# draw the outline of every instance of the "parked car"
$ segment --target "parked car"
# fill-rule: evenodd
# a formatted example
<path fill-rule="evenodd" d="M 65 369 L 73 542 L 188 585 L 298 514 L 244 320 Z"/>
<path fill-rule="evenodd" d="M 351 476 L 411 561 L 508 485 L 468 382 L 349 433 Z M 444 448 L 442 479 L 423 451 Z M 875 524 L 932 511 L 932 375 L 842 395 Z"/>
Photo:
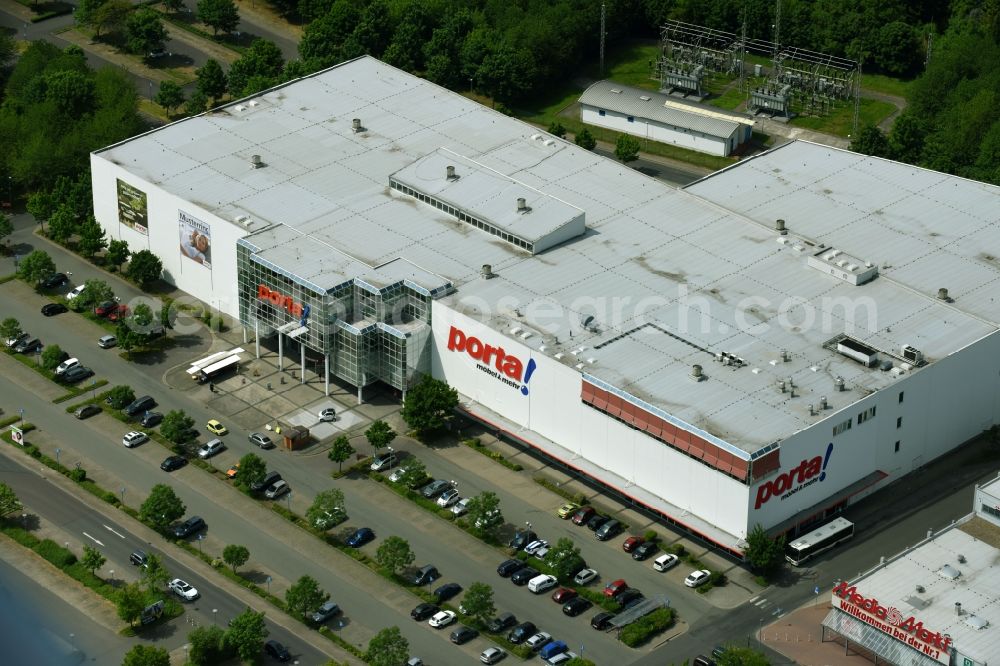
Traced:
<path fill-rule="evenodd" d="M 530 567 L 523 567 L 510 576 L 511 582 L 519 586 L 525 585 L 532 579 L 538 576 L 539 572 L 535 569 Z"/>
<path fill-rule="evenodd" d="M 156 402 L 150 395 L 145 395 L 136 399 L 123 410 L 126 415 L 132 417 L 150 410 L 156 406 Z"/>
<path fill-rule="evenodd" d="M 75 287 L 65 295 L 66 300 L 72 300 L 79 296 L 85 289 L 85 285 L 79 285 Z"/>
<path fill-rule="evenodd" d="M 419 569 L 411 580 L 413 585 L 423 586 L 432 582 L 440 578 L 440 574 L 435 565 L 425 565 Z"/>
<path fill-rule="evenodd" d="M 479 635 L 478 631 L 465 625 L 461 625 L 452 632 L 450 636 L 451 642 L 457 645 L 461 645 L 475 638 Z"/>
<path fill-rule="evenodd" d="M 580 505 L 574 502 L 567 502 L 560 506 L 557 512 L 557 516 L 563 519 L 567 519 L 577 511 L 580 507 Z"/>
<path fill-rule="evenodd" d="M 29 333 L 23 332 L 12 338 L 5 340 L 6 347 L 14 349 L 22 342 L 29 339 L 31 337 Z"/>
<path fill-rule="evenodd" d="M 449 610 L 443 610 L 445 611 L 440 611 L 434 615 L 428 620 L 428 624 L 432 627 L 437 628 L 442 628 L 454 622 L 456 618 L 456 612 Z"/>
<path fill-rule="evenodd" d="M 185 538 L 206 528 L 207 526 L 204 520 L 198 516 L 192 516 L 173 528 L 173 535 L 177 538 Z"/>
<path fill-rule="evenodd" d="M 572 651 L 567 651 L 555 655 L 544 661 L 548 666 L 562 666 L 567 663 L 570 662 L 578 656 Z"/>
<path fill-rule="evenodd" d="M 332 407 L 329 407 L 322 410 L 319 414 L 319 420 L 322 422 L 331 422 L 336 420 L 336 409 Z"/>
<path fill-rule="evenodd" d="M 456 503 L 461 499 L 456 488 L 450 488 L 440 495 L 437 500 L 438 506 L 446 508 Z"/>
<path fill-rule="evenodd" d="M 506 656 L 506 652 L 502 649 L 497 647 L 489 647 L 480 654 L 480 661 L 485 664 L 495 664 L 502 660 Z"/>
<path fill-rule="evenodd" d="M 516 625 L 517 624 L 517 620 L 514 614 L 509 612 L 504 612 L 493 618 L 487 623 L 487 628 L 489 632 L 497 634 Z"/>
<path fill-rule="evenodd" d="M 439 607 L 433 604 L 424 602 L 417 605 L 410 613 L 411 618 L 418 621 L 422 621 L 434 615 L 440 610 Z"/>
<path fill-rule="evenodd" d="M 269 656 L 281 662 L 288 662 L 291 658 L 290 654 L 283 644 L 273 639 L 269 639 L 264 645 L 264 652 Z"/>
<path fill-rule="evenodd" d="M 509 547 L 517 551 L 522 550 L 529 544 L 538 539 L 537 534 L 530 530 L 526 530 L 522 531 L 517 531 L 508 544 Z"/>
<path fill-rule="evenodd" d="M 716 666 L 716 662 L 708 657 L 698 654 L 694 659 L 691 666 Z"/>
<path fill-rule="evenodd" d="M 75 418 L 80 419 L 86 419 L 93 415 L 100 413 L 102 410 L 100 406 L 93 404 L 87 404 L 78 408 L 74 413 Z"/>
<path fill-rule="evenodd" d="M 539 650 L 546 644 L 552 640 L 551 634 L 543 631 L 540 631 L 531 636 L 525 641 L 525 645 L 533 651 L 537 652 Z"/>
<path fill-rule="evenodd" d="M 265 499 L 277 499 L 290 492 L 290 485 L 284 480 L 279 480 L 268 488 L 265 492 Z"/>
<path fill-rule="evenodd" d="M 200 596 L 197 589 L 181 579 L 175 578 L 168 583 L 168 587 L 178 596 L 187 601 L 192 601 L 196 599 Z"/>
<path fill-rule="evenodd" d="M 613 597 L 623 590 L 628 588 L 627 582 L 623 579 L 617 579 L 606 584 L 604 591 L 604 595 L 608 597 Z"/>
<path fill-rule="evenodd" d="M 586 525 L 589 520 L 596 514 L 596 510 L 590 506 L 583 506 L 576 510 L 572 516 L 571 520 L 576 525 Z"/>
<path fill-rule="evenodd" d="M 137 549 L 131 553 L 129 559 L 131 564 L 142 567 L 147 565 L 148 561 L 148 555 L 143 551 Z"/>
<path fill-rule="evenodd" d="M 557 603 L 563 604 L 579 595 L 574 588 L 561 587 L 554 592 L 550 598 Z"/>
<path fill-rule="evenodd" d="M 61 375 L 60 380 L 65 383 L 70 384 L 79 382 L 94 375 L 94 371 L 88 367 L 80 365 L 75 365 Z"/>
<path fill-rule="evenodd" d="M 14 351 L 17 353 L 29 354 L 38 351 L 42 348 L 42 342 L 37 338 L 29 338 L 21 341 L 14 347 Z"/>
<path fill-rule="evenodd" d="M 558 640 L 549 643 L 539 651 L 539 655 L 542 660 L 548 660 L 555 656 L 568 650 L 568 647 L 565 642 Z"/>
<path fill-rule="evenodd" d="M 373 530 L 367 527 L 362 527 L 357 529 L 350 535 L 346 541 L 347 545 L 355 548 L 359 548 L 375 538 Z"/>
<path fill-rule="evenodd" d="M 41 314 L 47 317 L 49 317 L 66 312 L 67 310 L 66 306 L 61 303 L 49 303 L 41 307 Z"/>
<path fill-rule="evenodd" d="M 199 448 L 198 453 L 199 458 L 204 459 L 210 458 L 220 453 L 226 448 L 224 443 L 218 439 L 212 439 Z"/>
<path fill-rule="evenodd" d="M 396 483 L 402 480 L 407 474 L 408 470 L 402 467 L 398 467 L 392 471 L 388 477 L 390 482 Z"/>
<path fill-rule="evenodd" d="M 43 288 L 50 289 L 63 286 L 69 282 L 66 273 L 56 272 L 41 281 L 39 285 Z"/>
<path fill-rule="evenodd" d="M 715 646 L 711 652 L 711 656 L 716 659 L 721 658 L 726 655 L 729 648 L 722 646 Z"/>
<path fill-rule="evenodd" d="M 445 491 L 452 488 L 452 485 L 446 480 L 438 479 L 424 487 L 421 491 L 422 496 L 428 499 L 433 499 Z"/>
<path fill-rule="evenodd" d="M 529 579 L 527 586 L 531 593 L 540 594 L 556 586 L 557 580 L 554 576 L 546 574 L 539 574 Z"/>
<path fill-rule="evenodd" d="M 129 307 L 124 304 L 118 304 L 106 314 L 106 318 L 111 322 L 115 322 L 126 319 L 131 313 Z"/>
<path fill-rule="evenodd" d="M 62 375 L 68 370 L 79 365 L 79 359 L 72 357 L 73 358 L 68 358 L 59 364 L 54 371 L 56 375 Z"/>
<path fill-rule="evenodd" d="M 331 601 L 326 601 L 312 614 L 311 618 L 313 622 L 318 624 L 326 622 L 342 613 L 339 605 Z"/>
<path fill-rule="evenodd" d="M 595 532 L 596 538 L 601 541 L 605 541 L 610 539 L 617 535 L 622 529 L 621 524 L 618 520 L 610 519 L 599 527 Z"/>
<path fill-rule="evenodd" d="M 173 455 L 166 458 L 160 465 L 161 470 L 169 472 L 179 469 L 187 464 L 187 459 L 178 455 Z"/>
<path fill-rule="evenodd" d="M 524 551 L 529 555 L 535 555 L 541 549 L 548 547 L 548 542 L 543 539 L 537 539 L 526 545 Z"/>
<path fill-rule="evenodd" d="M 159 412 L 146 412 L 140 422 L 143 427 L 153 427 L 161 423 L 163 419 L 163 414 Z"/>
<path fill-rule="evenodd" d="M 660 556 L 654 560 L 653 565 L 654 570 L 661 572 L 666 571 L 679 563 L 679 558 L 676 554 L 668 553 Z"/>
<path fill-rule="evenodd" d="M 595 532 L 609 520 L 611 519 L 607 516 L 599 514 L 594 514 L 586 523 L 586 527 L 590 530 Z"/>
<path fill-rule="evenodd" d="M 594 615 L 591 619 L 590 624 L 593 629 L 598 630 L 605 630 L 611 627 L 611 620 L 615 617 L 615 613 L 601 612 Z"/>
<path fill-rule="evenodd" d="M 373 471 L 383 471 L 397 463 L 397 457 L 395 452 L 387 452 L 376 455 L 371 463 L 370 468 Z"/>
<path fill-rule="evenodd" d="M 629 588 L 622 591 L 617 595 L 613 596 L 615 601 L 623 610 L 632 606 L 634 603 L 642 600 L 645 596 L 637 589 L 633 588 Z"/>
<path fill-rule="evenodd" d="M 452 514 L 456 516 L 462 516 L 468 512 L 468 504 L 471 498 L 460 498 L 451 508 Z"/>
<path fill-rule="evenodd" d="M 646 541 L 635 548 L 632 553 L 632 558 L 637 561 L 644 561 L 658 550 L 659 546 L 655 541 Z"/>
<path fill-rule="evenodd" d="M 624 541 L 622 545 L 623 552 L 630 553 L 636 548 L 640 545 L 645 542 L 644 537 L 638 536 L 628 536 Z"/>
<path fill-rule="evenodd" d="M 443 585 L 434 590 L 433 594 L 439 603 L 443 603 L 458 595 L 462 590 L 462 585 L 452 582 Z"/>
<path fill-rule="evenodd" d="M 227 469 L 226 474 L 227 478 L 231 479 L 235 479 L 238 475 L 240 464 L 239 462 L 236 462 Z"/>
<path fill-rule="evenodd" d="M 282 479 L 281 475 L 276 471 L 269 471 L 261 480 L 251 485 L 251 492 L 260 493 L 266 492 L 268 488 Z"/>
<path fill-rule="evenodd" d="M 104 335 L 98 339 L 98 346 L 103 349 L 108 349 L 117 346 L 117 340 L 116 336 L 112 335 Z"/>
<path fill-rule="evenodd" d="M 505 578 L 510 577 L 515 572 L 524 567 L 524 563 L 517 559 L 508 559 L 498 565 L 497 570 L 498 575 Z"/>
<path fill-rule="evenodd" d="M 562 607 L 562 611 L 566 616 L 575 617 L 590 609 L 594 605 L 589 600 L 582 597 L 577 596 L 566 602 Z"/>
<path fill-rule="evenodd" d="M 221 436 L 228 434 L 228 428 L 216 419 L 210 419 L 206 425 L 206 429 L 210 432 L 216 435 Z"/>
<path fill-rule="evenodd" d="M 117 304 L 114 300 L 106 300 L 97 305 L 94 310 L 95 314 L 100 317 L 106 317 L 116 308 Z"/>
<path fill-rule="evenodd" d="M 513 644 L 520 644 L 524 642 L 538 630 L 536 626 L 533 622 L 527 621 L 519 624 L 509 631 L 506 639 Z"/>
<path fill-rule="evenodd" d="M 574 583 L 578 585 L 585 585 L 597 578 L 598 573 L 595 569 L 589 568 L 585 568 L 577 573 L 574 578 Z"/>
<path fill-rule="evenodd" d="M 126 448 L 133 448 L 149 440 L 148 434 L 140 431 L 130 431 L 124 435 L 122 442 Z"/>
<path fill-rule="evenodd" d="M 263 433 L 257 432 L 249 433 L 248 439 L 250 443 L 264 450 L 275 448 L 275 444 L 270 437 Z"/>
<path fill-rule="evenodd" d="M 706 569 L 704 570 L 698 570 L 691 573 L 685 578 L 684 583 L 687 587 L 695 588 L 703 584 L 708 581 L 711 575 L 711 571 Z"/>

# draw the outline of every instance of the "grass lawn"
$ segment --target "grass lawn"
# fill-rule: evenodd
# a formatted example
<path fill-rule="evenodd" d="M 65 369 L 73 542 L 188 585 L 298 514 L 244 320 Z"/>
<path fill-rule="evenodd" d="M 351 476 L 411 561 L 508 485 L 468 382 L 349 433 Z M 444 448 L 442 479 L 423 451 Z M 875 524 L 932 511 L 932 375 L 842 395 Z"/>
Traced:
<path fill-rule="evenodd" d="M 707 104 L 723 109 L 730 110 L 735 110 L 746 102 L 748 94 L 737 86 L 734 86 L 723 93 L 718 97 L 708 100 Z"/>
<path fill-rule="evenodd" d="M 853 130 L 853 105 L 845 104 L 826 117 L 799 116 L 791 120 L 789 124 L 795 126 L 845 137 L 849 136 Z M 858 123 L 859 129 L 870 125 L 876 125 L 895 111 L 895 106 L 889 103 L 876 100 L 862 99 L 860 103 Z"/>
<path fill-rule="evenodd" d="M 651 70 L 650 63 L 656 60 L 661 53 L 658 44 L 644 41 L 622 44 L 606 53 L 605 74 L 600 76 L 598 64 L 594 63 L 587 73 L 593 79 L 611 79 L 622 84 L 646 89 L 657 90 L 659 85 L 658 81 L 650 78 Z"/>
<path fill-rule="evenodd" d="M 902 97 L 906 97 L 912 84 L 912 80 L 904 80 L 883 75 L 877 74 L 862 74 L 862 89 L 894 95 Z"/>

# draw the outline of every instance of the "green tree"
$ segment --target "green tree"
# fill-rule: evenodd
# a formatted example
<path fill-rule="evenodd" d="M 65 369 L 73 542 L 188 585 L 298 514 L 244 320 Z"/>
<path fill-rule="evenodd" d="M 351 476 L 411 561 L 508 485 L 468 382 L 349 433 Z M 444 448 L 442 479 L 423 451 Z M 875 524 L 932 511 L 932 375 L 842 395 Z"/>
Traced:
<path fill-rule="evenodd" d="M 62 362 L 62 358 L 63 350 L 57 345 L 54 344 L 45 346 L 41 354 L 41 364 L 44 369 L 52 371 Z"/>
<path fill-rule="evenodd" d="M 115 602 L 119 618 L 124 621 L 128 622 L 131 626 L 139 617 L 146 604 L 146 598 L 145 593 L 138 584 L 133 583 L 125 586 L 119 590 L 115 598 Z"/>
<path fill-rule="evenodd" d="M 154 101 L 166 110 L 170 115 L 185 102 L 185 96 L 181 87 L 173 81 L 165 80 L 160 83 L 159 89 Z M 124 259 L 119 263 L 124 263 Z"/>
<path fill-rule="evenodd" d="M 172 13 L 179 13 L 184 6 L 183 0 L 163 0 L 162 5 Z"/>
<path fill-rule="evenodd" d="M 549 126 L 547 130 L 550 134 L 560 138 L 565 138 L 567 131 L 565 127 L 557 121 L 553 121 Z"/>
<path fill-rule="evenodd" d="M 341 46 L 345 40 L 353 31 L 359 20 L 360 14 L 358 6 L 353 0 L 336 0 L 326 13 L 317 13 L 305 28 L 297 49 L 303 61 L 315 62 L 322 68 L 336 63 L 341 53 Z"/>
<path fill-rule="evenodd" d="M 267 473 L 266 462 L 259 456 L 253 453 L 246 453 L 239 461 L 240 468 L 237 478 L 240 484 L 247 488 L 262 481 Z"/>
<path fill-rule="evenodd" d="M 746 559 L 753 569 L 765 574 L 771 573 L 780 566 L 783 560 L 783 555 L 786 537 L 782 536 L 773 540 L 759 522 L 748 534 L 746 539 L 747 545 L 745 552 Z"/>
<path fill-rule="evenodd" d="M 615 155 L 620 162 L 627 163 L 636 160 L 641 146 L 637 138 L 629 134 L 620 134 L 616 140 Z"/>
<path fill-rule="evenodd" d="M 154 315 L 151 306 L 147 303 L 140 303 L 135 306 L 131 316 L 131 323 L 138 332 L 143 333 L 147 333 L 154 320 Z"/>
<path fill-rule="evenodd" d="M 102 554 L 100 550 L 84 545 L 81 561 L 84 567 L 88 569 L 91 573 L 93 575 L 97 569 L 104 565 L 106 561 L 106 557 Z"/>
<path fill-rule="evenodd" d="M 382 567 L 396 573 L 408 566 L 414 561 L 414 555 L 407 540 L 394 535 L 387 538 L 378 546 L 375 559 L 378 564 Z"/>
<path fill-rule="evenodd" d="M 22 504 L 13 489 L 5 483 L 0 482 L 0 517 L 5 517 L 10 514 L 18 512 L 22 510 Z"/>
<path fill-rule="evenodd" d="M 4 319 L 0 324 L 0 340 L 5 341 L 15 339 L 22 334 L 23 331 L 19 322 L 16 318 L 9 317 Z"/>
<path fill-rule="evenodd" d="M 716 658 L 716 664 L 719 666 L 770 666 L 771 663 L 764 654 L 750 648 L 733 646 L 726 646 L 725 652 L 721 656 Z"/>
<path fill-rule="evenodd" d="M 44 250 L 34 250 L 19 261 L 17 272 L 18 277 L 29 284 L 33 285 L 37 287 L 38 283 L 52 275 L 56 272 L 55 264 L 50 256 Z"/>
<path fill-rule="evenodd" d="M 9 245 L 9 237 L 14 231 L 13 225 L 9 216 L 2 212 L 0 212 L 0 239 L 4 239 L 5 244 Z"/>
<path fill-rule="evenodd" d="M 106 238 L 104 229 L 100 226 L 92 216 L 88 216 L 85 220 L 83 224 L 79 225 L 77 232 L 79 236 L 78 249 L 85 257 L 91 258 L 107 246 L 108 242 Z"/>
<path fill-rule="evenodd" d="M 550 549 L 545 558 L 546 563 L 553 569 L 553 574 L 562 582 L 568 582 L 579 571 L 584 567 L 585 563 L 581 555 L 580 548 L 574 545 L 571 539 L 564 537 L 558 539 L 555 545 Z"/>
<path fill-rule="evenodd" d="M 197 115 L 204 112 L 208 107 L 208 100 L 203 93 L 198 90 L 195 90 L 185 104 L 185 113 L 190 116 Z"/>
<path fill-rule="evenodd" d="M 880 157 L 887 157 L 890 152 L 890 148 L 889 143 L 884 134 L 876 126 L 870 125 L 860 130 L 852 139 L 850 146 L 851 150 L 862 154 Z"/>
<path fill-rule="evenodd" d="M 494 492 L 485 491 L 469 499 L 468 508 L 468 517 L 475 531 L 481 535 L 494 535 L 496 530 L 504 524 L 504 519 L 500 510 L 500 499 Z"/>
<path fill-rule="evenodd" d="M 121 240 L 113 240 L 108 242 L 108 251 L 104 257 L 108 264 L 114 268 L 121 268 L 121 265 L 124 264 L 132 253 L 128 250 L 128 242 Z"/>
<path fill-rule="evenodd" d="M 176 444 L 183 444 L 189 441 L 191 437 L 191 432 L 195 424 L 194 419 L 190 417 L 182 410 L 171 410 L 164 417 L 160 426 L 160 433 L 170 442 Z M 241 477 L 246 473 L 241 463 Z"/>
<path fill-rule="evenodd" d="M 303 575 L 286 591 L 285 596 L 287 611 L 294 616 L 302 618 L 317 608 L 329 598 L 329 594 L 325 593 L 319 586 L 316 580 L 307 575 Z"/>
<path fill-rule="evenodd" d="M 65 205 L 61 203 L 49 219 L 48 236 L 54 241 L 61 244 L 65 244 L 70 238 L 76 230 L 77 225 L 77 221 L 75 216 L 71 209 Z"/>
<path fill-rule="evenodd" d="M 131 12 L 132 7 L 128 0 L 108 0 L 99 5 L 94 13 L 92 24 L 95 30 L 95 38 L 100 39 L 101 31 L 114 32 L 119 32 L 124 28 L 126 20 Z"/>
<path fill-rule="evenodd" d="M 458 404 L 458 392 L 444 381 L 433 378 L 429 375 L 424 375 L 420 382 L 411 388 L 407 393 L 401 412 L 401 416 L 408 426 L 416 432 L 418 437 L 422 437 L 428 434 L 441 429 L 450 418 Z"/>
<path fill-rule="evenodd" d="M 411 486 L 420 480 L 427 477 L 426 466 L 420 459 L 414 456 L 409 456 L 399 465 L 402 470 L 402 476 L 399 481 L 407 486 Z"/>
<path fill-rule="evenodd" d="M 139 518 L 143 521 L 162 531 L 173 522 L 181 518 L 185 514 L 186 508 L 184 504 L 169 485 L 163 484 L 155 484 L 151 490 L 149 495 L 140 507 Z"/>
<path fill-rule="evenodd" d="M 326 529 L 347 519 L 345 507 L 345 498 L 343 492 L 335 487 L 317 493 L 312 504 L 306 512 L 306 518 L 312 526 Z"/>
<path fill-rule="evenodd" d="M 127 50 L 135 54 L 142 54 L 148 58 L 150 53 L 162 50 L 165 42 L 168 38 L 168 34 L 163 24 L 159 13 L 151 8 L 143 7 L 132 12 L 128 17 L 125 23 L 125 34 Z"/>
<path fill-rule="evenodd" d="M 396 433 L 385 421 L 377 420 L 365 431 L 365 435 L 376 454 L 380 448 L 387 446 L 395 439 Z"/>
<path fill-rule="evenodd" d="M 74 18 L 77 24 L 83 26 L 93 26 L 96 12 L 99 7 L 107 1 L 105 0 L 80 0 L 77 5 L 76 10 L 74 13 Z"/>
<path fill-rule="evenodd" d="M 336 438 L 333 443 L 331 448 L 328 453 L 328 458 L 339 465 L 338 471 L 342 471 L 342 464 L 346 461 L 355 453 L 355 449 L 351 446 L 347 437 L 342 435 Z"/>
<path fill-rule="evenodd" d="M 122 319 L 118 321 L 115 335 L 117 342 L 117 346 L 124 351 L 129 358 L 132 350 L 139 344 L 140 340 L 136 332 L 126 319 Z"/>
<path fill-rule="evenodd" d="M 218 61 L 209 58 L 204 65 L 196 70 L 197 82 L 197 89 L 207 98 L 211 100 L 211 105 L 215 106 L 217 100 L 223 97 L 227 91 L 228 81 L 226 75 Z"/>
<path fill-rule="evenodd" d="M 284 60 L 280 50 L 273 42 L 263 39 L 256 39 L 242 56 L 232 63 L 228 72 L 229 90 L 234 97 L 241 97 L 267 88 L 280 83 L 283 77 Z"/>
<path fill-rule="evenodd" d="M 109 406 L 113 409 L 122 409 L 135 400 L 136 396 L 132 388 L 127 385 L 117 385 L 110 390 L 107 395 Z"/>
<path fill-rule="evenodd" d="M 50 219 L 51 215 L 55 212 L 57 204 L 51 193 L 47 190 L 42 190 L 33 193 L 29 196 L 26 203 L 26 207 L 28 211 L 38 222 L 43 223 Z"/>
<path fill-rule="evenodd" d="M 162 273 L 162 264 L 159 258 L 148 250 L 141 250 L 132 254 L 126 273 L 127 277 L 132 280 L 144 289 L 154 282 L 159 279 Z"/>
<path fill-rule="evenodd" d="M 150 554 L 148 558 L 145 566 L 140 569 L 140 580 L 145 587 L 151 594 L 162 590 L 170 579 L 170 575 L 165 566 L 161 557 L 155 554 Z"/>
<path fill-rule="evenodd" d="M 233 0 L 199 0 L 197 4 L 197 19 L 212 28 L 214 37 L 218 35 L 219 31 L 230 33 L 236 29 L 240 19 L 238 10 Z"/>
<path fill-rule="evenodd" d="M 248 561 L 250 553 L 247 547 L 241 545 L 231 544 L 225 547 L 223 551 L 223 561 L 232 568 L 234 575 L 237 568 L 245 564 Z"/>
<path fill-rule="evenodd" d="M 109 301 L 114 299 L 114 294 L 113 290 L 109 284 L 102 280 L 96 279 L 89 279 L 84 282 L 84 290 L 72 302 L 74 309 L 80 308 L 81 310 L 95 307 L 102 302 Z"/>
<path fill-rule="evenodd" d="M 581 657 L 575 657 L 565 662 L 567 666 L 596 666 L 595 662 L 585 658 Z"/>
<path fill-rule="evenodd" d="M 170 666 L 170 656 L 168 651 L 163 648 L 141 644 L 137 644 L 127 652 L 121 666 Z"/>
<path fill-rule="evenodd" d="M 265 639 L 268 634 L 264 619 L 264 612 L 256 612 L 248 608 L 231 621 L 225 635 L 225 645 L 236 652 L 241 660 L 252 663 L 256 662 L 262 651 Z"/>
<path fill-rule="evenodd" d="M 923 150 L 927 129 L 922 120 L 912 113 L 904 111 L 895 121 L 888 137 L 890 152 L 893 159 L 913 164 L 918 162 Z"/>
<path fill-rule="evenodd" d="M 370 639 L 365 656 L 365 661 L 372 666 L 397 666 L 405 662 L 409 654 L 409 643 L 402 635 L 398 627 L 393 626 L 383 629 Z"/>
<path fill-rule="evenodd" d="M 215 626 L 203 626 L 192 630 L 188 635 L 188 660 L 194 666 L 208 666 L 221 663 L 232 657 L 232 653 L 225 644 L 225 632 L 222 628 Z"/>
<path fill-rule="evenodd" d="M 593 150 L 597 144 L 596 140 L 591 133 L 588 128 L 585 128 L 578 133 L 577 133 L 574 140 L 577 145 L 587 150 Z"/>
<path fill-rule="evenodd" d="M 482 582 L 473 582 L 467 589 L 462 601 L 462 606 L 468 616 L 482 626 L 496 613 L 494 601 L 494 592 L 491 586 Z"/>

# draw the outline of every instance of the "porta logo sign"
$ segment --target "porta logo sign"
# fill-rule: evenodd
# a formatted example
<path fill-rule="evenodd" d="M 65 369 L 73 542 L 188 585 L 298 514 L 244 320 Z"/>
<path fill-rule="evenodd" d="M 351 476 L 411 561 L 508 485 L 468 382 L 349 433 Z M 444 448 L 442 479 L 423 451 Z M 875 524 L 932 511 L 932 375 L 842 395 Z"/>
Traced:
<path fill-rule="evenodd" d="M 448 345 L 449 351 L 464 352 L 477 362 L 477 368 L 513 388 L 519 389 L 524 396 L 529 394 L 528 383 L 536 368 L 536 363 L 533 359 L 529 359 L 526 365 L 516 356 L 506 353 L 502 347 L 486 344 L 474 336 L 467 336 L 466 333 L 452 325 L 449 332 Z"/>
<path fill-rule="evenodd" d="M 944 663 L 949 663 L 951 640 L 949 636 L 925 628 L 922 621 L 918 621 L 914 616 L 905 617 L 896 607 L 883 607 L 875 597 L 866 597 L 858 592 L 856 586 L 848 586 L 848 582 L 841 582 L 833 590 L 834 602 L 840 610 L 848 613 L 864 622 L 921 652 Z"/>
<path fill-rule="evenodd" d="M 758 509 L 772 498 L 776 496 L 783 500 L 816 482 L 824 482 L 826 475 L 826 469 L 833 451 L 833 443 L 829 443 L 825 455 L 802 460 L 797 467 L 769 480 L 758 487 L 754 509 Z"/>
<path fill-rule="evenodd" d="M 303 326 L 306 322 L 310 313 L 310 306 L 301 304 L 295 301 L 290 297 L 270 288 L 263 284 L 259 284 L 257 294 L 258 299 L 268 302 L 287 311 L 291 315 L 300 319 Z"/>

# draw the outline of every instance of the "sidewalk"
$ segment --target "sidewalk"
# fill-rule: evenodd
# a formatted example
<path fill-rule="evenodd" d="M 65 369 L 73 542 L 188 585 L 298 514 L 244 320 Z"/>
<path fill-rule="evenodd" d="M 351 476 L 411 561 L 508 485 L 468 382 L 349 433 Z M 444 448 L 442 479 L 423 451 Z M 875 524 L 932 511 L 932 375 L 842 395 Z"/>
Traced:
<path fill-rule="evenodd" d="M 761 641 L 768 647 L 793 660 L 801 666 L 871 666 L 872 660 L 858 654 L 854 649 L 829 639 L 823 643 L 821 622 L 831 608 L 828 602 L 815 605 L 811 604 L 801 607 L 772 624 L 765 626 L 761 633 Z"/>

